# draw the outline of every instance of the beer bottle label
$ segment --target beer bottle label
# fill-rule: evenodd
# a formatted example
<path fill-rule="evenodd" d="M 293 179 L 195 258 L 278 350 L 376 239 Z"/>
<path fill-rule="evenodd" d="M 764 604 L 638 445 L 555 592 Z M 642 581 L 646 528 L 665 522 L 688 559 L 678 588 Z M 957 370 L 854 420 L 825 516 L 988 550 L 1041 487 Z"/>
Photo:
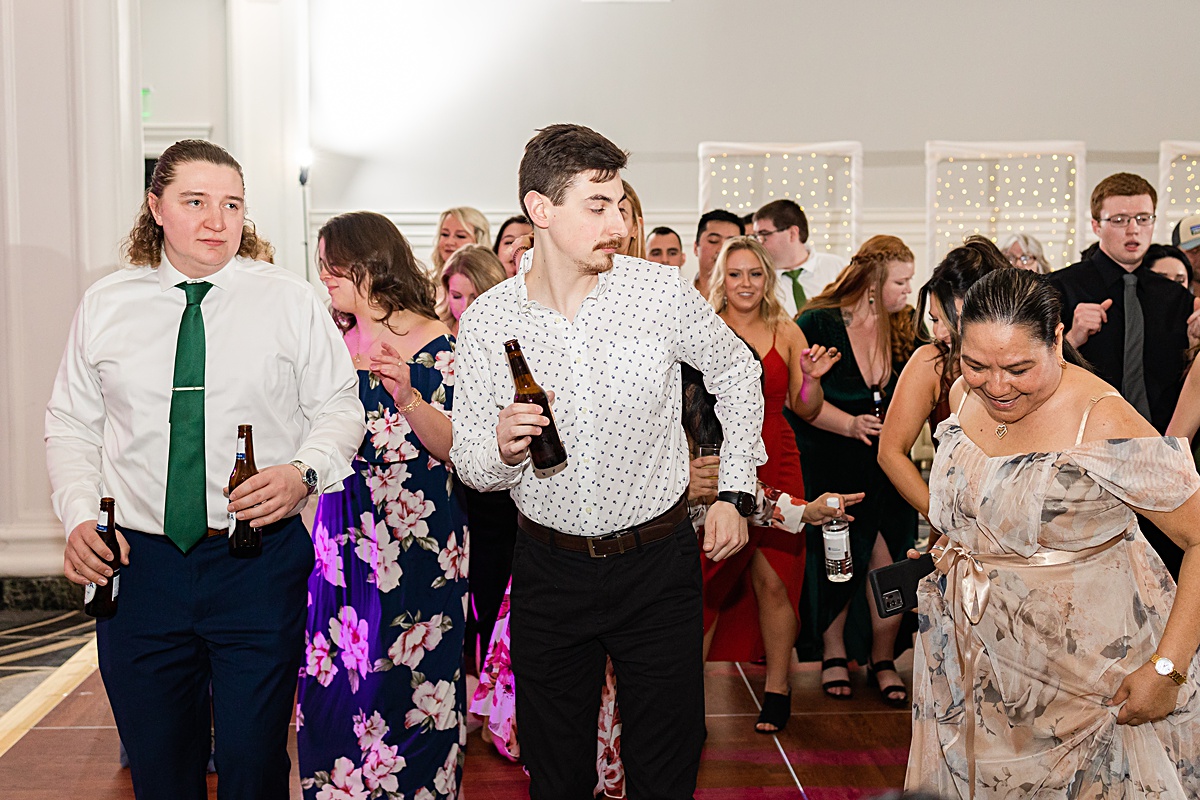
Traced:
<path fill-rule="evenodd" d="M 229 538 L 233 538 L 238 521 L 235 512 L 228 512 L 228 534 Z"/>
<path fill-rule="evenodd" d="M 117 599 L 119 591 L 120 575 L 119 570 L 116 570 L 111 580 L 112 590 L 112 599 L 115 603 Z"/>
<path fill-rule="evenodd" d="M 85 589 L 84 603 L 86 604 L 91 603 L 95 596 L 97 589 L 97 585 L 94 583 L 88 583 Z"/>
<path fill-rule="evenodd" d="M 238 440 L 236 458 L 239 460 L 244 460 L 246 456 L 246 438 L 243 436 L 239 436 Z"/>
<path fill-rule="evenodd" d="M 102 509 L 99 513 L 97 524 L 97 531 L 102 532 L 107 532 L 110 523 L 108 511 Z"/>

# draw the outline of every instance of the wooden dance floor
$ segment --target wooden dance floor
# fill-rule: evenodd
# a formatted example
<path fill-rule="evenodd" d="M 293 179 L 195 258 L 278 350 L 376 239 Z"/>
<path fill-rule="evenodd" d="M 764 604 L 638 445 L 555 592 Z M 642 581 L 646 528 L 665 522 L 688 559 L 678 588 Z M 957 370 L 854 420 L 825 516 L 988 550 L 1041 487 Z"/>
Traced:
<path fill-rule="evenodd" d="M 816 669 L 795 668 L 792 676 L 793 715 L 786 730 L 778 736 L 763 736 L 752 731 L 764 674 L 761 666 L 722 663 L 707 665 L 706 688 L 708 739 L 699 779 L 698 800 L 805 798 L 812 800 L 855 800 L 874 797 L 902 785 L 910 733 L 910 713 L 886 708 L 861 672 L 852 676 L 855 695 L 852 701 L 835 701 L 822 696 Z M 118 767 L 118 737 L 95 663 L 94 644 L 89 644 L 0 720 L 0 794 L 7 800 L 37 800 L 62 797 L 86 797 L 92 800 L 125 800 L 133 797 L 128 771 Z M 507 800 L 527 797 L 527 780 L 520 766 L 505 761 L 474 732 L 469 739 L 464 775 L 464 797 L 468 800 Z M 210 776 L 210 797 L 215 798 L 216 777 Z M 298 777 L 293 777 L 294 798 L 300 798 Z M 900 662 L 905 680 L 910 678 L 906 659 Z"/>

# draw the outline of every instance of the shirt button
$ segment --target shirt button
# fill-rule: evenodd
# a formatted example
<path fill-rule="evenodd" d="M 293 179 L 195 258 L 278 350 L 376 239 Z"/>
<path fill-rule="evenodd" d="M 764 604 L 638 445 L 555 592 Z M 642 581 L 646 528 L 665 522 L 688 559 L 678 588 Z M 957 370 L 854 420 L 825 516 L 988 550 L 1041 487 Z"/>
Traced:
<path fill-rule="evenodd" d="M 593 513 L 593 509 L 590 505 L 585 508 L 585 512 L 589 514 Z"/>

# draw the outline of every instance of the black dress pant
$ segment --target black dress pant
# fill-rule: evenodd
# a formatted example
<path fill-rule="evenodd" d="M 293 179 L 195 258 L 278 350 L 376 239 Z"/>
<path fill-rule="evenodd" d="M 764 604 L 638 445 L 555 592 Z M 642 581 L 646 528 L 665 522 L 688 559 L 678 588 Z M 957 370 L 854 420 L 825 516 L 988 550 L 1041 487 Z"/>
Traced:
<path fill-rule="evenodd" d="M 596 783 L 597 725 L 606 654 L 613 660 L 622 725 L 621 751 L 629 800 L 692 798 L 705 737 L 702 647 L 701 557 L 697 535 L 686 520 L 668 537 L 622 554 L 601 558 L 554 548 L 519 532 L 514 556 L 511 598 L 511 657 L 516 686 L 516 719 L 522 757 L 531 776 L 530 795 L 533 800 L 591 800 Z"/>
<path fill-rule="evenodd" d="M 510 578 L 517 528 L 517 509 L 508 491 L 480 492 L 460 484 L 464 497 L 470 535 L 469 587 L 471 598 L 468 610 L 466 630 L 466 664 L 478 667 L 486 657 L 500 607 Z"/>

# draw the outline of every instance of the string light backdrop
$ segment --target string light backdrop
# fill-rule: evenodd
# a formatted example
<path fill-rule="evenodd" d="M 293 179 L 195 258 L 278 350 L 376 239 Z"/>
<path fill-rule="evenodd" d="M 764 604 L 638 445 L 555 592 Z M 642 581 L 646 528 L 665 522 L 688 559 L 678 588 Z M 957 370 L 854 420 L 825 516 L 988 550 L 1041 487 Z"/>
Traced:
<path fill-rule="evenodd" d="M 803 208 L 809 223 L 809 244 L 817 251 L 831 252 L 849 260 L 858 244 L 862 178 L 862 146 L 860 142 L 843 141 L 812 144 L 771 144 L 704 142 L 699 145 L 699 205 L 702 213 L 717 208 L 726 209 L 740 216 L 755 211 L 773 200 L 791 198 Z"/>
<path fill-rule="evenodd" d="M 1200 142 L 1178 141 L 1164 141 L 1160 143 L 1158 216 L 1156 241 L 1170 242 L 1170 235 L 1176 223 L 1186 216 L 1200 212 Z"/>
<path fill-rule="evenodd" d="M 1077 261 L 1083 238 L 1090 229 L 1084 165 L 1086 150 L 1084 142 L 1066 141 L 1020 142 L 960 142 L 932 141 L 926 143 L 927 200 L 927 223 L 931 269 L 967 236 L 977 232 L 998 242 L 1011 233 L 1023 233 L 1037 238 L 1052 269 L 1057 269 Z"/>

